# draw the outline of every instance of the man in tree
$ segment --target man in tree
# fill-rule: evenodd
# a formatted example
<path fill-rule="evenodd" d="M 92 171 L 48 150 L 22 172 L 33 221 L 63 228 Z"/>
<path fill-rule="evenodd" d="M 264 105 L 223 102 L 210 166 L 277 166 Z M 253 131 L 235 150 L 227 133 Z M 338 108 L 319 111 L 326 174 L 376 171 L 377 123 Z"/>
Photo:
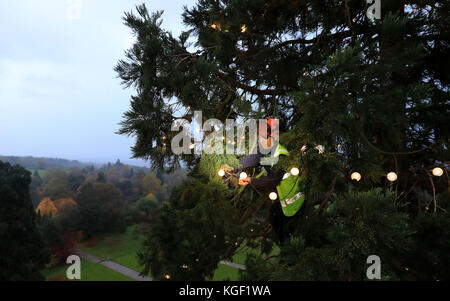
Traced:
<path fill-rule="evenodd" d="M 30 173 L 25 169 L 19 166 L 12 166 L 8 163 L 4 163 L 0 161 L 0 239 L 1 243 L 0 250 L 0 280 L 44 280 L 40 272 L 45 266 L 50 259 L 49 251 L 45 248 L 45 245 L 36 228 L 36 218 L 30 198 L 29 193 L 29 185 L 31 181 Z"/>
<path fill-rule="evenodd" d="M 271 223 L 276 233 L 279 242 L 283 243 L 286 235 L 283 230 L 283 226 L 286 216 L 292 216 L 296 214 L 303 204 L 305 199 L 305 180 L 300 178 L 298 174 L 293 175 L 274 165 L 262 165 L 263 170 L 261 172 L 260 167 L 262 155 L 260 151 L 256 154 L 249 155 L 241 159 L 242 170 L 259 175 L 255 177 L 239 177 L 239 185 L 244 186 L 250 185 L 255 190 L 269 196 L 272 202 L 270 213 Z M 281 144 L 273 142 L 273 137 L 278 137 L 279 133 L 279 125 L 277 119 L 269 118 L 266 124 L 262 126 L 266 129 L 258 128 L 259 145 L 267 150 L 274 151 L 273 158 L 277 160 L 281 156 L 288 156 L 289 152 Z M 267 175 L 262 176 L 263 172 Z M 263 134 L 267 132 L 267 136 Z"/>

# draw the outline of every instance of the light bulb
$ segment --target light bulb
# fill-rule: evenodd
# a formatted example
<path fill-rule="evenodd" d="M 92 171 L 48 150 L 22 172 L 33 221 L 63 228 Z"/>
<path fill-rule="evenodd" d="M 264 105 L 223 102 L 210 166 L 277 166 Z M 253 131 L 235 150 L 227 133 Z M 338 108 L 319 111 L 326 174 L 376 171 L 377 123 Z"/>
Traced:
<path fill-rule="evenodd" d="M 395 172 L 391 172 L 387 174 L 387 179 L 391 182 L 392 182 L 396 181 L 398 177 L 396 173 Z"/>
<path fill-rule="evenodd" d="M 218 172 L 218 174 L 221 178 L 222 177 L 225 175 L 225 171 L 222 169 L 221 168 Z"/>
<path fill-rule="evenodd" d="M 324 147 L 321 145 L 316 146 L 315 148 L 318 152 L 319 154 L 323 154 L 324 152 Z"/>
<path fill-rule="evenodd" d="M 240 178 L 242 179 L 246 179 L 248 176 L 245 172 L 241 172 L 240 174 Z"/>
<path fill-rule="evenodd" d="M 295 176 L 299 175 L 300 172 L 298 168 L 297 167 L 293 167 L 290 171 L 291 175 Z"/>
<path fill-rule="evenodd" d="M 361 174 L 358 172 L 353 172 L 351 175 L 351 179 L 357 181 L 358 183 L 361 179 Z"/>
<path fill-rule="evenodd" d="M 164 277 L 167 279 L 170 279 L 170 275 L 168 274 L 167 273 Z"/>
<path fill-rule="evenodd" d="M 443 169 L 439 167 L 437 167 L 432 170 L 433 175 L 439 177 L 443 175 Z"/>
<path fill-rule="evenodd" d="M 276 192 L 272 192 L 269 194 L 269 198 L 272 200 L 276 200 L 278 196 Z"/>

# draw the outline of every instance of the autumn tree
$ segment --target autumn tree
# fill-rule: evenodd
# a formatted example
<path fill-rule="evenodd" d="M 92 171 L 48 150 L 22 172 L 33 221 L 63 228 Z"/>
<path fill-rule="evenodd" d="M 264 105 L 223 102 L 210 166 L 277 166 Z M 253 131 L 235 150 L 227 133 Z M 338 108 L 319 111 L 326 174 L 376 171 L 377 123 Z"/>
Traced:
<path fill-rule="evenodd" d="M 58 210 L 54 203 L 50 198 L 46 197 L 41 201 L 36 209 L 36 213 L 42 216 L 46 216 L 53 217 L 57 216 Z"/>

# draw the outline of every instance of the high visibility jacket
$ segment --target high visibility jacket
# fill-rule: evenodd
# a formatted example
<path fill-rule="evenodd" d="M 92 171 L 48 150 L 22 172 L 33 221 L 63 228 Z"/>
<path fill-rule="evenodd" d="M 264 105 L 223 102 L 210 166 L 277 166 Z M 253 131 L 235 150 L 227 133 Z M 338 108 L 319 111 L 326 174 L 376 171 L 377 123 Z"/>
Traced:
<path fill-rule="evenodd" d="M 286 173 L 280 183 L 276 188 L 283 212 L 286 216 L 290 217 L 296 214 L 303 204 L 305 200 L 305 183 L 300 175 L 295 176 L 290 174 L 291 173 Z M 280 144 L 279 143 L 274 153 L 274 157 L 279 157 L 280 155 L 284 155 L 289 156 L 289 153 L 285 147 Z"/>

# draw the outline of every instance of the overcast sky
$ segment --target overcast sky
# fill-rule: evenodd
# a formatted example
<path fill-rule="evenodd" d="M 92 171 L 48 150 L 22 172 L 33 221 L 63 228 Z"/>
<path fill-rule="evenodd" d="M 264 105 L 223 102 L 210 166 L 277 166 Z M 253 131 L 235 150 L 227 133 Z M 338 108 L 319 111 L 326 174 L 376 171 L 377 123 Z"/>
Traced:
<path fill-rule="evenodd" d="M 0 155 L 32 156 L 39 157 L 54 157 L 94 162 L 114 161 L 118 158 L 123 162 L 142 165 L 142 161 L 130 160 L 131 154 L 130 148 L 135 139 L 115 134 L 122 115 L 129 107 L 129 100 L 132 90 L 123 90 L 113 68 L 124 52 L 132 43 L 133 39 L 128 28 L 124 26 L 121 19 L 125 11 L 135 10 L 135 5 L 145 2 L 150 11 L 164 10 L 162 26 L 177 36 L 183 29 L 181 15 L 183 6 L 193 7 L 195 0 L 158 0 L 154 1 L 116 0 L 13 0 L 15 1 L 0 1 Z"/>

